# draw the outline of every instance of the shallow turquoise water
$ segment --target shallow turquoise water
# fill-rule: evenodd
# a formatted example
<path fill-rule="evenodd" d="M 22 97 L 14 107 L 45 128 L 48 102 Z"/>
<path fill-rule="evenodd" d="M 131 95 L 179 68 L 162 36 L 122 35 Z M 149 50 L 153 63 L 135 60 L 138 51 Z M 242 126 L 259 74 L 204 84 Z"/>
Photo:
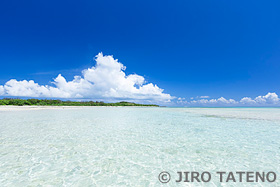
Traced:
<path fill-rule="evenodd" d="M 280 121 L 275 119 L 269 120 L 253 119 L 248 113 L 248 118 L 244 118 L 245 109 L 234 109 L 242 114 L 242 118 L 213 115 L 208 115 L 190 112 L 188 109 L 180 108 L 94 107 L 90 108 L 29 110 L 23 111 L 0 111 L 0 186 L 53 186 L 161 186 L 158 178 L 159 172 L 168 171 L 171 176 L 170 182 L 162 186 L 184 185 L 197 186 L 280 186 Z M 275 171 L 278 177 L 275 183 L 221 183 L 217 180 L 216 171 Z M 210 183 L 176 183 L 177 171 L 208 171 L 213 175 Z M 254 114 L 266 112 L 280 115 L 280 109 L 254 109 Z M 227 109 L 219 109 L 223 111 Z"/>

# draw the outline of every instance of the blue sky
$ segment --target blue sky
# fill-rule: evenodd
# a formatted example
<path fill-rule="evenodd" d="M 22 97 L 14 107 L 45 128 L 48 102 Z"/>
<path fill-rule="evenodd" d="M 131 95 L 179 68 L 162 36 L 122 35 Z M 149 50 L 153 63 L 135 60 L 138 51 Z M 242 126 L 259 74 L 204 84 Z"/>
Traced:
<path fill-rule="evenodd" d="M 223 0 L 205 1 L 191 1 L 187 0 L 171 1 L 140 1 L 0 1 L 0 59 L 1 65 L 0 86 L 12 79 L 21 80 L 33 80 L 40 85 L 51 85 L 54 78 L 61 74 L 67 81 L 71 81 L 75 75 L 81 75 L 81 71 L 95 65 L 94 57 L 101 51 L 105 55 L 112 55 L 126 66 L 125 74 L 135 74 L 143 76 L 146 82 L 155 84 L 166 93 L 176 97 L 183 97 L 187 100 L 192 97 L 205 96 L 217 99 L 221 97 L 239 100 L 246 96 L 254 98 L 260 95 L 265 95 L 269 92 L 280 93 L 280 18 L 280 1 L 227 1 Z"/>

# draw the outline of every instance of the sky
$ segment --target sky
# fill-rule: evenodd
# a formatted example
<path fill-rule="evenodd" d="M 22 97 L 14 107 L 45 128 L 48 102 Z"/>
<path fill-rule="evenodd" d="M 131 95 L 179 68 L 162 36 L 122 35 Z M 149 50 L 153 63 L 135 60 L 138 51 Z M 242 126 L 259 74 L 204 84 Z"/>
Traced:
<path fill-rule="evenodd" d="M 86 99 L 110 101 L 123 100 L 141 102 L 160 103 L 164 105 L 193 106 L 223 105 L 234 106 L 265 105 L 273 106 L 280 105 L 278 94 L 280 94 L 280 2 L 275 0 L 267 1 L 256 0 L 252 1 L 228 1 L 222 0 L 204 1 L 200 0 L 154 1 L 105 1 L 12 1 L 0 1 L 0 61 L 1 65 L 0 82 L 0 96 L 53 98 L 72 99 Z"/>

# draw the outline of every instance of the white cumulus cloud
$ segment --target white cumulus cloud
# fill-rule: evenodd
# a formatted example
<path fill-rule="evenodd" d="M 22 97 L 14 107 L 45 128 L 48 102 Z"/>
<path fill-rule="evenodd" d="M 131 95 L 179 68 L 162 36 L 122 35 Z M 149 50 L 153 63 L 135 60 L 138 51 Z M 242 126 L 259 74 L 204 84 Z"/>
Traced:
<path fill-rule="evenodd" d="M 163 92 L 164 90 L 152 83 L 146 83 L 144 77 L 136 74 L 126 75 L 125 72 L 126 67 L 111 56 L 105 56 L 100 52 L 96 57 L 96 65 L 82 71 L 82 76 L 75 76 L 72 81 L 68 81 L 60 74 L 53 80 L 53 86 L 47 85 L 40 85 L 32 80 L 27 81 L 27 80 L 18 81 L 14 79 L 10 80 L 3 86 L 0 85 L 0 95 L 7 96 L 43 97 L 54 98 L 66 98 L 93 99 L 116 100 L 122 99 L 131 100 L 141 100 L 163 102 L 169 102 L 173 97 L 169 94 Z"/>

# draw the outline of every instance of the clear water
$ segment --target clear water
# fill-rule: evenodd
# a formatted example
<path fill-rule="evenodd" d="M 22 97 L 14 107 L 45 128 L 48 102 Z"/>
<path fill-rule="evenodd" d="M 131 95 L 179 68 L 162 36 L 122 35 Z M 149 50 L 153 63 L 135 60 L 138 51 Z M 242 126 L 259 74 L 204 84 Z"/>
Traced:
<path fill-rule="evenodd" d="M 91 108 L 61 109 L 27 110 L 21 111 L 0 111 L 0 186 L 119 186 L 161 186 L 158 176 L 161 171 L 168 171 L 171 175 L 171 181 L 163 186 L 187 185 L 192 186 L 280 186 L 280 121 L 276 118 L 259 118 L 259 116 L 269 113 L 273 116 L 280 116 L 280 109 L 215 109 L 200 109 L 205 111 L 200 113 L 198 109 L 175 108 L 93 107 Z M 275 183 L 221 183 L 217 180 L 216 171 L 275 171 L 278 178 Z M 210 183 L 176 183 L 177 171 L 208 171 L 213 175 Z M 234 112 L 234 116 L 224 115 L 227 110 L 229 115 Z"/>

